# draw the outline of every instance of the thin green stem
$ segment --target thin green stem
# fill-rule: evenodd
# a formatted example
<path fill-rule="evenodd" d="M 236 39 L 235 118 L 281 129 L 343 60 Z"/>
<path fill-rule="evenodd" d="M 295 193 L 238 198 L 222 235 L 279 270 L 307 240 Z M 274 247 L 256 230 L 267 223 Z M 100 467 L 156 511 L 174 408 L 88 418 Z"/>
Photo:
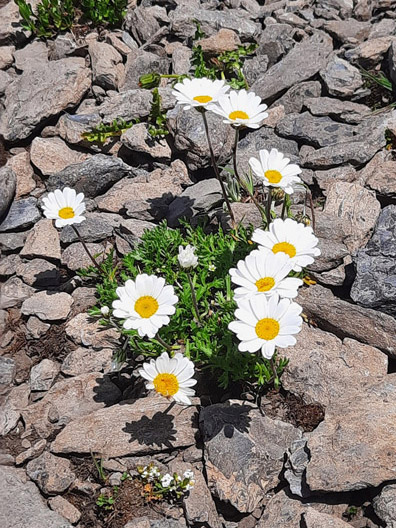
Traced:
<path fill-rule="evenodd" d="M 95 267 L 98 269 L 99 273 L 102 271 L 101 266 L 93 256 L 90 252 L 86 244 L 75 225 L 72 224 L 71 226 L 76 234 L 79 240 L 83 246 L 90 259 Z"/>
<path fill-rule="evenodd" d="M 270 360 L 270 363 L 273 375 L 274 381 L 274 386 L 277 391 L 279 388 L 280 383 L 277 371 L 275 362 L 273 356 Z"/>
<path fill-rule="evenodd" d="M 167 351 L 172 351 L 172 347 L 168 344 L 160 337 L 158 333 L 157 332 L 154 339 L 160 343 Z"/>
<path fill-rule="evenodd" d="M 210 137 L 208 124 L 206 116 L 206 111 L 203 109 L 201 112 L 203 118 L 204 126 L 209 148 L 211 159 L 212 165 L 216 176 L 220 184 L 223 196 L 226 203 L 233 227 L 236 228 L 236 223 L 235 219 L 227 193 L 217 165 Z"/>
<path fill-rule="evenodd" d="M 287 194 L 285 193 L 284 199 L 282 207 L 281 216 L 282 220 L 283 220 L 285 215 L 286 207 Z"/>
<path fill-rule="evenodd" d="M 201 318 L 199 312 L 195 291 L 190 272 L 188 270 L 186 273 L 187 275 L 190 287 L 192 300 L 194 311 L 198 322 L 201 322 Z"/>
<path fill-rule="evenodd" d="M 237 150 L 239 138 L 239 128 L 235 126 L 235 138 L 233 148 L 233 163 L 234 173 L 237 180 L 239 184 L 247 193 L 252 200 L 254 204 L 259 211 L 263 219 L 265 214 L 262 208 L 257 200 L 254 195 L 250 191 L 248 187 L 245 183 L 241 178 L 238 171 L 237 162 Z"/>
<path fill-rule="evenodd" d="M 269 228 L 271 220 L 271 212 L 272 194 L 271 189 L 272 188 L 268 187 L 268 193 L 266 207 L 266 212 L 267 226 L 268 231 L 269 229 Z"/>

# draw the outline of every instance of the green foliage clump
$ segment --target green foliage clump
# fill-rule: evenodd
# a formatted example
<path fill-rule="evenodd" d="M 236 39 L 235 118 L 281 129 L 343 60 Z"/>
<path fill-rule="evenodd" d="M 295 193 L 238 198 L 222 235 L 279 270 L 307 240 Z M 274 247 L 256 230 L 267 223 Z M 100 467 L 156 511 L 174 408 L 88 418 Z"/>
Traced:
<path fill-rule="evenodd" d="M 154 138 L 161 138 L 165 136 L 169 133 L 168 129 L 166 127 L 166 115 L 162 112 L 161 107 L 161 97 L 158 88 L 154 88 L 152 93 L 153 97 L 149 117 L 149 127 L 148 131 L 150 135 Z"/>
<path fill-rule="evenodd" d="M 127 122 L 120 118 L 115 118 L 112 123 L 108 124 L 101 123 L 93 128 L 89 131 L 83 133 L 81 136 L 85 139 L 90 142 L 100 143 L 104 143 L 108 138 L 113 137 L 117 137 L 121 135 L 124 131 L 130 128 L 135 124 L 139 122 L 139 120 L 135 119 L 132 121 Z"/>
<path fill-rule="evenodd" d="M 205 77 L 213 80 L 218 79 L 226 80 L 229 85 L 234 89 L 239 89 L 243 88 L 248 89 L 248 85 L 245 77 L 243 73 L 243 64 L 246 57 L 253 54 L 257 47 L 256 43 L 238 46 L 237 50 L 231 51 L 225 51 L 215 58 L 206 57 L 200 45 L 193 46 L 191 62 L 194 76 L 200 78 Z M 194 40 L 198 40 L 205 37 L 200 27 L 199 23 L 196 22 L 197 28 L 196 32 L 194 36 Z"/>
<path fill-rule="evenodd" d="M 125 256 L 121 267 L 115 272 L 113 256 L 109 256 L 105 264 L 104 273 L 97 286 L 101 306 L 110 306 L 117 297 L 115 291 L 118 286 L 142 273 L 159 275 L 174 287 L 179 300 L 176 306 L 176 313 L 172 316 L 169 325 L 160 328 L 160 337 L 176 351 L 180 348 L 199 368 L 209 369 L 218 377 L 219 385 L 225 389 L 231 382 L 240 382 L 255 390 L 278 379 L 278 375 L 287 364 L 287 360 L 276 360 L 271 362 L 255 354 L 241 353 L 237 348 L 237 343 L 227 325 L 233 320 L 236 304 L 233 299 L 229 269 L 233 267 L 251 251 L 250 231 L 240 226 L 237 232 L 226 234 L 220 229 L 215 233 L 206 234 L 202 227 L 192 227 L 186 224 L 183 229 L 170 229 L 163 223 L 153 229 L 145 232 L 141 241 L 133 251 Z M 120 320 L 110 317 L 110 320 L 102 320 L 103 324 L 117 325 L 130 341 L 132 350 L 137 354 L 155 358 L 163 352 L 163 345 L 154 339 L 150 340 L 140 338 L 135 330 L 126 331 L 122 328 Z M 194 245 L 199 261 L 198 266 L 189 272 L 196 296 L 201 322 L 195 315 L 188 272 L 180 267 L 177 259 L 179 246 Z M 101 315 L 98 307 L 91 311 L 91 315 Z M 276 377 L 273 372 L 276 362 L 278 371 Z M 125 360 L 121 355 L 118 359 Z"/>
<path fill-rule="evenodd" d="M 25 0 L 15 0 L 22 18 L 22 25 L 26 30 L 30 31 L 36 36 L 42 38 L 49 38 L 61 32 L 69 29 L 78 22 L 89 23 L 95 26 L 120 26 L 125 15 L 128 2 L 128 0 L 43 0 L 37 5 L 36 12 L 34 12 L 31 5 Z"/>

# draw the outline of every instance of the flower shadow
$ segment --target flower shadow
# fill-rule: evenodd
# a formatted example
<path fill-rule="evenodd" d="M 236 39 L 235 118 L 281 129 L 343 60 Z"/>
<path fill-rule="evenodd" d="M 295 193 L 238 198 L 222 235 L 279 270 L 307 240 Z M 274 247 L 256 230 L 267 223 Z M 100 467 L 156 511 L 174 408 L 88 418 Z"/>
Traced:
<path fill-rule="evenodd" d="M 230 404 L 228 401 L 227 404 L 216 404 L 202 409 L 199 419 L 199 425 L 204 441 L 209 441 L 222 431 L 224 430 L 224 434 L 227 438 L 231 438 L 233 436 L 235 429 L 242 433 L 248 432 L 251 420 L 248 413 L 252 410 L 252 406 L 236 403 Z"/>
<path fill-rule="evenodd" d="M 146 416 L 142 416 L 138 421 L 130 422 L 126 422 L 125 426 L 122 430 L 130 435 L 129 443 L 136 441 L 141 445 L 152 446 L 156 446 L 161 449 L 164 447 L 171 449 L 173 448 L 172 442 L 176 442 L 176 434 L 177 432 L 174 426 L 173 417 L 165 412 L 157 412 L 150 418 Z"/>

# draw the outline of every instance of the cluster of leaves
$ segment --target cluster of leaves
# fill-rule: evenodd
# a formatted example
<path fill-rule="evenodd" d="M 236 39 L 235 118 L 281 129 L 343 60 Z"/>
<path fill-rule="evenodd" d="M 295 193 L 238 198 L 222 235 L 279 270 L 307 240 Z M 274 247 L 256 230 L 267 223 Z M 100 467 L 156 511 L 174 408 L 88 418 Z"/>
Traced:
<path fill-rule="evenodd" d="M 225 388 L 232 382 L 240 382 L 255 390 L 275 380 L 272 363 L 254 354 L 244 354 L 238 351 L 236 341 L 227 326 L 234 318 L 235 304 L 228 270 L 251 252 L 250 230 L 239 227 L 238 232 L 224 233 L 220 228 L 217 233 L 206 233 L 201 226 L 193 228 L 185 223 L 184 229 L 168 229 L 164 222 L 152 230 L 145 232 L 141 241 L 133 251 L 125 256 L 121 268 L 114 274 L 113 256 L 109 256 L 105 263 L 105 272 L 100 279 L 97 288 L 101 306 L 110 306 L 117 297 L 115 291 L 118 285 L 129 279 L 134 279 L 140 273 L 155 274 L 164 277 L 167 283 L 173 285 L 179 298 L 176 308 L 176 312 L 171 318 L 170 324 L 160 329 L 161 338 L 176 350 L 182 348 L 185 355 L 193 360 L 198 367 L 210 369 L 218 378 L 220 386 Z M 195 247 L 199 262 L 198 267 L 191 272 L 193 285 L 202 322 L 197 321 L 193 309 L 190 284 L 186 270 L 180 268 L 177 258 L 179 246 L 189 244 Z M 135 352 L 150 357 L 157 357 L 163 350 L 162 345 L 154 340 L 142 340 L 134 330 L 126 331 L 121 328 L 121 321 L 111 318 L 101 323 L 116 325 L 129 339 Z M 287 360 L 276 360 L 279 375 L 286 365 Z M 100 315 L 99 307 L 91 310 L 91 315 Z"/>
<path fill-rule="evenodd" d="M 34 13 L 31 5 L 25 0 L 15 0 L 22 18 L 22 25 L 26 30 L 30 31 L 36 36 L 43 38 L 49 38 L 62 31 L 68 30 L 78 21 L 90 23 L 96 26 L 104 25 L 111 26 L 119 26 L 125 16 L 128 0 L 41 0 Z"/>
<path fill-rule="evenodd" d="M 121 135 L 124 131 L 130 128 L 135 124 L 139 122 L 139 120 L 135 119 L 132 121 L 127 122 L 120 118 L 115 118 L 113 122 L 109 124 L 101 123 L 93 128 L 89 131 L 83 133 L 81 136 L 85 139 L 90 142 L 100 143 L 104 143 L 108 138 L 113 137 L 117 137 Z"/>
<path fill-rule="evenodd" d="M 192 48 L 192 56 L 191 60 L 194 76 L 200 78 L 205 77 L 211 79 L 224 79 L 234 89 L 239 89 L 243 88 L 248 89 L 248 85 L 245 77 L 243 73 L 243 64 L 246 57 L 253 54 L 257 47 L 256 43 L 238 46 L 237 50 L 231 51 L 226 51 L 222 53 L 217 57 L 207 57 L 204 53 L 200 45 L 194 45 Z M 206 36 L 201 30 L 200 25 L 196 22 L 197 28 L 194 38 L 195 41 Z"/>
<path fill-rule="evenodd" d="M 151 108 L 149 116 L 149 127 L 148 131 L 150 135 L 154 138 L 161 138 L 165 136 L 169 133 L 168 129 L 166 127 L 166 115 L 162 112 L 161 107 L 161 97 L 158 88 L 154 88 L 152 92 L 153 98 L 151 105 Z"/>
<path fill-rule="evenodd" d="M 116 503 L 117 497 L 119 490 L 119 486 L 112 486 L 112 492 L 104 493 L 100 493 L 96 501 L 96 505 L 102 508 L 106 511 L 110 511 L 113 510 Z M 121 484 L 126 480 L 131 480 L 131 476 L 125 471 L 121 477 Z"/>

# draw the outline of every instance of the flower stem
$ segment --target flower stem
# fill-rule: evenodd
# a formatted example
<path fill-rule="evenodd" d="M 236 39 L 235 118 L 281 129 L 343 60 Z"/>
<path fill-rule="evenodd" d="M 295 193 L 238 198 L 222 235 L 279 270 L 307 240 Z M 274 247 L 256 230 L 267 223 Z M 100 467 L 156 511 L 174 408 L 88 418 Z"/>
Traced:
<path fill-rule="evenodd" d="M 277 391 L 279 389 L 279 385 L 280 383 L 276 367 L 273 356 L 270 360 L 271 367 L 273 375 L 274 381 L 274 386 Z"/>
<path fill-rule="evenodd" d="M 271 219 L 271 212 L 272 194 L 271 189 L 272 188 L 268 187 L 268 192 L 266 208 L 266 209 L 267 229 L 269 230 Z"/>
<path fill-rule="evenodd" d="M 286 205 L 287 197 L 286 192 L 284 198 L 284 199 L 282 207 L 281 215 L 281 219 L 283 220 L 285 215 L 286 209 Z"/>
<path fill-rule="evenodd" d="M 172 351 L 172 347 L 168 344 L 160 337 L 158 333 L 157 332 L 154 339 L 158 341 L 167 351 Z"/>
<path fill-rule="evenodd" d="M 203 109 L 201 112 L 204 124 L 205 131 L 208 143 L 211 159 L 212 165 L 216 176 L 220 184 L 223 196 L 226 203 L 233 227 L 236 228 L 236 223 L 235 219 L 227 193 L 216 162 L 212 145 L 210 138 L 208 124 L 206 116 L 206 111 Z"/>
<path fill-rule="evenodd" d="M 83 246 L 90 259 L 99 272 L 101 272 L 101 266 L 93 256 L 90 252 L 86 244 L 75 225 L 72 224 L 71 226 L 75 232 L 79 240 Z"/>
<path fill-rule="evenodd" d="M 239 138 L 239 128 L 235 127 L 235 137 L 233 149 L 233 163 L 234 173 L 237 180 L 239 184 L 247 193 L 260 213 L 263 219 L 265 214 L 262 208 L 259 203 L 255 197 L 250 191 L 246 184 L 241 178 L 238 171 L 237 164 L 237 150 Z"/>
<path fill-rule="evenodd" d="M 201 318 L 199 312 L 195 291 L 191 277 L 191 275 L 189 271 L 186 272 L 187 275 L 190 287 L 192 300 L 193 305 L 195 314 L 198 321 L 199 322 L 201 322 Z"/>

